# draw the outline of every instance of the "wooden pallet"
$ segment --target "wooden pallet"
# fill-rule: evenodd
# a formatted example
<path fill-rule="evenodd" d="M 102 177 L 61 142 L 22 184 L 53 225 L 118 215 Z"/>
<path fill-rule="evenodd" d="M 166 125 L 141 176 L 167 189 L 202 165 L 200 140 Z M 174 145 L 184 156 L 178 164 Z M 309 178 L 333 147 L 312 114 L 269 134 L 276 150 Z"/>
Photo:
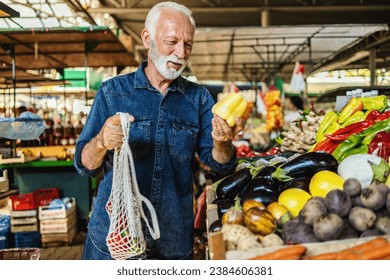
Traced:
<path fill-rule="evenodd" d="M 72 227 L 69 232 L 65 233 L 42 234 L 41 235 L 41 239 L 42 247 L 58 247 L 62 246 L 71 245 L 75 238 L 77 233 L 77 226 Z"/>

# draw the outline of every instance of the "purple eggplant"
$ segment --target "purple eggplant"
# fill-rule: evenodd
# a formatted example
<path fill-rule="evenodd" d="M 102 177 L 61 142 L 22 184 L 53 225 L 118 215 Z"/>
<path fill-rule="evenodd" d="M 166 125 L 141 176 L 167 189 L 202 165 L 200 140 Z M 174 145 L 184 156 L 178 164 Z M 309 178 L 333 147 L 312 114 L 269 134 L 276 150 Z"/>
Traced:
<path fill-rule="evenodd" d="M 290 181 L 297 178 L 303 177 L 310 178 L 319 171 L 323 170 L 327 170 L 337 172 L 338 163 L 336 159 L 330 154 L 323 152 L 308 152 L 297 157 L 278 167 L 272 176 L 284 182 Z"/>
<path fill-rule="evenodd" d="M 283 191 L 287 189 L 293 188 L 297 188 L 307 191 L 305 192 L 310 192 L 309 190 L 309 186 L 311 178 L 305 177 L 301 177 L 303 178 L 297 178 L 291 181 L 287 182 L 285 182 L 277 192 L 280 194 Z M 275 180 L 277 180 L 276 178 Z"/>
<path fill-rule="evenodd" d="M 212 204 L 216 204 L 217 205 L 217 209 L 218 217 L 221 218 L 222 218 L 223 214 L 230 208 L 234 205 L 235 201 L 232 199 L 227 198 L 219 199 L 221 198 L 216 198 L 213 202 L 212 200 Z"/>
<path fill-rule="evenodd" d="M 269 189 L 258 189 L 254 191 L 250 192 L 247 192 L 240 197 L 240 200 L 241 206 L 245 201 L 250 200 L 254 200 L 260 202 L 261 202 L 266 206 L 271 203 L 277 201 L 278 197 L 278 195 L 273 191 Z"/>
<path fill-rule="evenodd" d="M 222 180 L 218 185 L 216 189 L 216 194 L 219 199 L 226 198 L 234 199 L 248 184 L 252 179 L 252 175 L 250 169 L 247 168 L 243 168 L 231 175 Z"/>

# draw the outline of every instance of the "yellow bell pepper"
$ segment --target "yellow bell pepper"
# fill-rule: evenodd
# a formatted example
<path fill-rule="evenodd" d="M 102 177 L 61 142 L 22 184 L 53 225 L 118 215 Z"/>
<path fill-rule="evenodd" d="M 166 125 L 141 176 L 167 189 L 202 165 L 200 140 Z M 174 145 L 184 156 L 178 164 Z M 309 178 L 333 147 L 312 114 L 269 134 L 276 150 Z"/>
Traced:
<path fill-rule="evenodd" d="M 365 120 L 367 115 L 362 111 L 357 111 L 345 121 L 342 125 L 342 127 L 345 127 L 351 124 Z"/>
<path fill-rule="evenodd" d="M 378 96 L 366 97 L 362 97 L 361 99 L 363 104 L 364 110 L 377 110 L 381 112 L 385 110 L 388 106 L 388 104 L 387 97 L 384 95 L 380 95 Z"/>
<path fill-rule="evenodd" d="M 355 113 L 358 111 L 364 110 L 363 109 L 363 103 L 361 99 L 362 98 L 352 98 L 346 105 L 342 110 L 339 116 L 338 123 L 341 124 L 342 124 L 350 117 Z"/>
<path fill-rule="evenodd" d="M 321 138 L 322 140 L 324 136 L 326 131 L 333 123 L 337 122 L 338 118 L 338 114 L 333 111 L 328 111 L 323 118 L 319 125 L 319 127 L 316 133 L 316 142 L 320 142 Z"/>
<path fill-rule="evenodd" d="M 237 93 L 230 93 L 222 99 L 215 104 L 212 108 L 212 113 L 217 115 L 226 121 L 231 128 L 235 125 L 235 120 L 237 117 L 241 117 L 245 111 L 247 106 L 247 102 L 243 99 L 242 95 Z"/>

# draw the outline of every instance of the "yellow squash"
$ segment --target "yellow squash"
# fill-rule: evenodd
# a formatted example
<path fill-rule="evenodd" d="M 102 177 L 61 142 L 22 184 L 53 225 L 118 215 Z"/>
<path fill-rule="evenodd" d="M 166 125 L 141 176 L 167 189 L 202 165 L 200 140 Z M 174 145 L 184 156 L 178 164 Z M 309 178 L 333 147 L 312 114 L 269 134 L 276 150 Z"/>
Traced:
<path fill-rule="evenodd" d="M 246 213 L 244 219 L 244 225 L 249 229 L 255 234 L 265 236 L 275 231 L 277 226 L 277 222 L 276 220 L 267 210 L 254 207 L 255 208 L 250 208 Z"/>
<path fill-rule="evenodd" d="M 304 206 L 307 201 L 311 198 L 311 195 L 307 192 L 301 189 L 295 188 L 290 188 L 292 189 L 287 189 L 285 190 L 279 195 L 278 202 L 285 206 L 289 211 L 291 215 L 293 218 L 298 216 L 300 211 Z"/>
<path fill-rule="evenodd" d="M 324 197 L 328 194 L 327 193 L 334 189 L 343 189 L 344 179 L 341 177 L 336 173 L 331 171 L 324 170 L 316 173 L 312 178 L 309 185 L 309 189 L 312 196 L 317 196 Z"/>
<path fill-rule="evenodd" d="M 238 93 L 231 93 L 227 95 L 222 99 L 215 104 L 212 108 L 212 113 L 217 115 L 226 121 L 231 128 L 235 125 L 235 120 L 237 117 L 241 117 L 245 111 L 247 106 L 247 102 L 243 99 L 242 95 Z"/>

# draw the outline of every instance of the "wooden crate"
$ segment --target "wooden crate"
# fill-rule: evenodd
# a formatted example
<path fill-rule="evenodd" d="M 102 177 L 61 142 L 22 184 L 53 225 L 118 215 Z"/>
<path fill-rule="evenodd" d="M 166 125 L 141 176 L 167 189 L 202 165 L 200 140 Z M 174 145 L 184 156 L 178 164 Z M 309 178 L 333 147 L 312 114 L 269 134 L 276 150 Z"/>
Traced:
<path fill-rule="evenodd" d="M 40 220 L 40 230 L 41 234 L 58 233 L 65 233 L 69 232 L 71 228 L 75 227 L 77 223 L 77 216 L 75 211 L 73 211 L 71 215 L 66 218 L 60 219 L 52 219 Z"/>
<path fill-rule="evenodd" d="M 71 245 L 75 238 L 77 233 L 77 226 L 72 227 L 69 232 L 65 233 L 63 233 L 41 234 L 41 239 L 42 247 L 56 247 L 68 245 Z"/>
<path fill-rule="evenodd" d="M 25 232 L 29 232 L 38 231 L 39 229 L 39 224 L 37 216 L 37 211 L 35 210 L 27 210 L 23 211 L 12 211 L 10 212 L 11 220 L 10 218 L 11 229 L 10 229 L 12 233 Z"/>
<path fill-rule="evenodd" d="M 7 170 L 3 170 L 3 175 L 4 176 L 0 177 L 0 192 L 5 192 L 9 190 L 9 185 L 8 172 Z"/>
<path fill-rule="evenodd" d="M 283 246 L 268 248 L 261 248 L 243 251 L 239 250 L 226 251 L 222 232 L 208 233 L 208 244 L 209 258 L 212 260 L 221 260 L 225 259 L 230 260 L 243 260 L 270 252 L 282 247 Z M 309 256 L 330 252 L 342 250 L 365 242 L 376 237 L 367 237 L 365 238 L 357 238 L 342 240 L 337 240 L 324 242 L 301 244 L 307 247 L 306 255 Z M 206 186 L 207 218 L 206 223 L 208 229 L 210 224 L 218 218 L 217 210 L 217 206 L 211 203 L 215 198 L 215 193 L 211 190 L 211 186 Z M 390 234 L 385 236 L 390 242 Z"/>
<path fill-rule="evenodd" d="M 61 205 L 51 206 L 53 205 L 40 206 L 38 210 L 39 210 L 39 214 L 38 215 L 40 220 L 55 219 L 61 219 L 66 218 L 75 213 L 76 213 L 76 202 L 75 198 L 71 197 L 71 204 L 72 204 L 70 208 L 66 209 L 65 205 Z"/>

